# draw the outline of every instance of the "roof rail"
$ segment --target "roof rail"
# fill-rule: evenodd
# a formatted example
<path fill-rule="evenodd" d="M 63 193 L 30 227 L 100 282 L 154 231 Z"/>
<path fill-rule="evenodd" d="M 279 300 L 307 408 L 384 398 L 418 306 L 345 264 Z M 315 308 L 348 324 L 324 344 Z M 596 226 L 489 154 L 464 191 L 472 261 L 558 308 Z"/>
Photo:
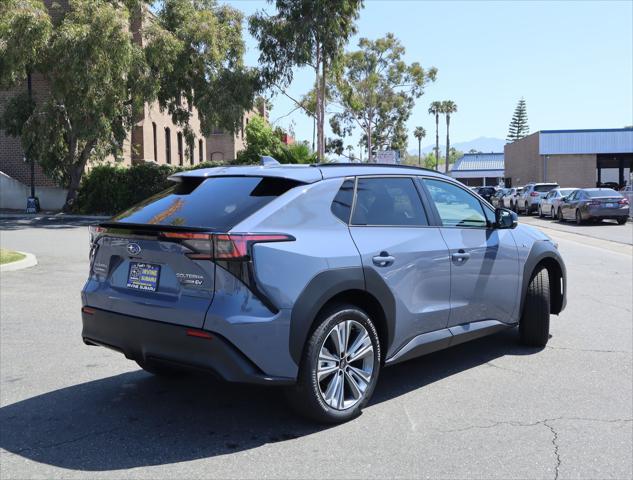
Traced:
<path fill-rule="evenodd" d="M 443 173 L 436 170 L 418 166 L 397 164 L 391 164 L 369 163 L 354 163 L 350 162 L 344 163 L 314 163 L 309 166 L 316 167 L 379 167 L 392 167 L 399 168 L 414 169 L 433 172 L 438 173 Z"/>

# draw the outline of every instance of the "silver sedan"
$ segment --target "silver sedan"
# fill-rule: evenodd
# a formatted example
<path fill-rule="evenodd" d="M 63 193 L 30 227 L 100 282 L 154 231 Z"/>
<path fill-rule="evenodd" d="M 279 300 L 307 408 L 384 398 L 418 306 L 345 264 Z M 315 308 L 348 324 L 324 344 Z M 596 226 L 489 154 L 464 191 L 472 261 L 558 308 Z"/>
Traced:
<path fill-rule="evenodd" d="M 574 192 L 575 188 L 557 188 L 550 191 L 541 201 L 538 208 L 539 217 L 549 216 L 553 219 L 557 219 L 557 213 L 563 198 Z"/>

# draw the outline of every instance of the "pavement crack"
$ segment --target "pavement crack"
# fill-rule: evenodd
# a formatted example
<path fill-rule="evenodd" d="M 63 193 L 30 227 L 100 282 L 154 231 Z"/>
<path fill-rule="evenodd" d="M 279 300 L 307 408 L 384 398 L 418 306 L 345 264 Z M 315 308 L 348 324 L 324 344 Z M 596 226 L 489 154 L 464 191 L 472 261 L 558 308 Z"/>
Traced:
<path fill-rule="evenodd" d="M 545 426 L 550 430 L 553 436 L 552 439 L 552 444 L 554 448 L 554 453 L 556 460 L 554 480 L 558 480 L 561 463 L 561 458 L 559 450 L 558 439 L 558 434 L 556 430 L 553 426 L 549 424 L 547 420 L 546 420 L 541 423 Z"/>
<path fill-rule="evenodd" d="M 488 425 L 473 425 L 466 427 L 457 429 L 445 430 L 440 430 L 441 433 L 454 433 L 477 429 L 486 429 L 495 428 L 500 426 L 527 427 L 538 426 L 547 422 L 562 421 L 589 421 L 607 423 L 618 423 L 633 422 L 633 418 L 617 419 L 603 419 L 583 417 L 558 417 L 554 418 L 549 418 L 529 423 L 516 421 L 498 421 L 492 422 Z"/>
<path fill-rule="evenodd" d="M 547 349 L 564 350 L 580 352 L 599 353 L 626 353 L 630 354 L 633 352 L 622 350 L 612 350 L 590 349 L 581 349 L 565 347 L 561 347 L 551 346 L 547 345 L 545 348 Z"/>
<path fill-rule="evenodd" d="M 500 366 L 496 364 L 491 361 L 489 361 L 485 363 L 485 365 L 499 369 L 515 373 L 520 374 L 522 374 L 523 373 L 517 370 L 505 367 Z"/>

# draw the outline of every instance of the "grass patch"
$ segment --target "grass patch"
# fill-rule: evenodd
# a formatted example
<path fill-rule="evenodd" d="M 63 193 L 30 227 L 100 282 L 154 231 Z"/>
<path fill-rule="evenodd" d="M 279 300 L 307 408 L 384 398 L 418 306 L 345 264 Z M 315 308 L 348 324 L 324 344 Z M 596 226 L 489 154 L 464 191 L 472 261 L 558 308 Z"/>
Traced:
<path fill-rule="evenodd" d="M 21 260 L 25 258 L 25 255 L 21 253 L 10 250 L 4 249 L 0 249 L 0 264 L 5 264 Z"/>

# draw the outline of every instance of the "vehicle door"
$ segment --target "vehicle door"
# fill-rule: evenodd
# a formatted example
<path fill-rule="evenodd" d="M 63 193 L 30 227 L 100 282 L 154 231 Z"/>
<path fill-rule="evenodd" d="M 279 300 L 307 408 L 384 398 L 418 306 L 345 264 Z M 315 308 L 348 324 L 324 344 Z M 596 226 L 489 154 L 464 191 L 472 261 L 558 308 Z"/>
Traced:
<path fill-rule="evenodd" d="M 450 264 L 447 247 L 438 227 L 432 225 L 421 201 L 421 191 L 413 177 L 402 176 L 375 177 L 357 177 L 350 231 L 362 259 L 366 282 L 383 281 L 395 299 L 396 321 L 392 349 L 396 348 L 418 334 L 446 328 L 450 309 Z"/>
<path fill-rule="evenodd" d="M 577 202 L 577 198 L 579 195 L 580 190 L 576 190 L 566 197 L 562 199 L 560 206 L 563 219 L 569 219 L 575 217 L 575 206 Z"/>
<path fill-rule="evenodd" d="M 455 183 L 435 178 L 424 178 L 422 182 L 432 205 L 436 221 L 441 225 L 440 231 L 447 244 L 451 261 L 451 285 L 449 327 L 482 320 L 496 320 L 512 324 L 517 321 L 516 313 L 519 295 L 519 276 L 518 251 L 511 230 L 495 228 L 494 211 L 465 189 Z"/>

